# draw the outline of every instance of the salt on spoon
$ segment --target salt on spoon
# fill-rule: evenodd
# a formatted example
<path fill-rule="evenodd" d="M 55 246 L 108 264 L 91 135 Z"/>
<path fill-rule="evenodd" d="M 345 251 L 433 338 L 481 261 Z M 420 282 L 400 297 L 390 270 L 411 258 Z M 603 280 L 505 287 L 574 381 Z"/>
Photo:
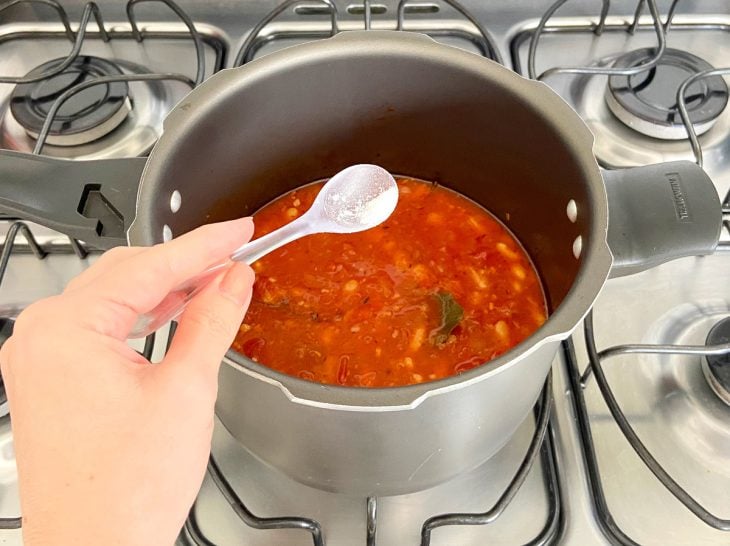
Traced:
<path fill-rule="evenodd" d="M 330 178 L 322 188 L 308 211 L 293 221 L 270 233 L 244 245 L 232 253 L 230 259 L 216 265 L 179 286 L 164 298 L 155 308 L 139 317 L 129 337 L 134 338 L 145 337 L 179 315 L 194 296 L 198 293 L 223 269 L 230 265 L 230 260 L 252 263 L 281 246 L 305 236 L 320 233 L 354 233 L 375 227 L 387 219 L 395 209 L 398 199 L 397 185 L 393 177 L 384 169 L 375 165 L 361 164 L 346 168 Z"/>

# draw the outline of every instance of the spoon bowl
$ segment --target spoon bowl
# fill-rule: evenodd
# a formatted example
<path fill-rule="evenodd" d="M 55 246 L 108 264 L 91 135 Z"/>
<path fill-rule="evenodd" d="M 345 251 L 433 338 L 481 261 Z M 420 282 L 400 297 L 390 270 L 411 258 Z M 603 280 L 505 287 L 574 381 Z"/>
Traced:
<path fill-rule="evenodd" d="M 320 232 L 324 232 L 325 227 L 329 233 L 354 233 L 375 227 L 387 219 L 393 213 L 398 201 L 398 189 L 395 180 L 386 170 L 374 165 L 361 164 L 349 167 L 338 173 L 327 182 L 319 193 L 310 209 L 320 213 Z"/>

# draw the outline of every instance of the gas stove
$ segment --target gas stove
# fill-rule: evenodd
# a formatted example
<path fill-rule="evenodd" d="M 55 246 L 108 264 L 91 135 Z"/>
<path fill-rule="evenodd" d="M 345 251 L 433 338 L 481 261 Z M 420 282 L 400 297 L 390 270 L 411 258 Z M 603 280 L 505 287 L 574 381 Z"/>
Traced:
<path fill-rule="evenodd" d="M 730 68 L 730 11 L 725 1 L 665 2 L 658 6 L 656 0 L 587 2 L 580 1 L 488 3 L 475 1 L 291 1 L 279 4 L 257 0 L 242 2 L 101 1 L 96 3 L 27 1 L 0 2 L 0 148 L 78 159 L 145 155 L 160 135 L 165 114 L 190 89 L 221 68 L 237 66 L 281 48 L 355 29 L 394 29 L 424 32 L 440 41 L 501 62 L 526 77 L 540 79 L 561 95 L 582 117 L 596 136 L 594 151 L 601 166 L 608 169 L 687 159 L 701 163 L 724 198 L 725 227 L 715 255 L 677 260 L 636 275 L 609 280 L 585 323 L 563 346 L 553 364 L 551 381 L 531 416 L 497 455 L 475 470 L 426 491 L 386 498 L 359 498 L 323 492 L 292 481 L 253 457 L 221 425 L 216 428 L 208 474 L 177 543 L 181 545 L 387 545 L 566 544 L 718 545 L 730 543 L 730 199 L 730 115 L 727 79 Z M 28 303 L 55 293 L 99 255 L 92 247 L 38 226 L 3 218 L 0 229 L 4 241 L 0 261 L 0 333 Z M 0 406 L 0 539 L 7 544 L 21 544 L 14 454 L 6 404 Z M 153 360 L 164 354 L 167 331 L 136 346 Z M 676 100 L 682 85 L 684 101 Z"/>

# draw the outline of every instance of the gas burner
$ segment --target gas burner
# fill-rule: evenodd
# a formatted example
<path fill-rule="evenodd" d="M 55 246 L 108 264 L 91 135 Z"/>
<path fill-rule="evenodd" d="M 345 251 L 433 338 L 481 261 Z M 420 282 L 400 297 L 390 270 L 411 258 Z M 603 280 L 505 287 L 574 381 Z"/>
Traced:
<path fill-rule="evenodd" d="M 606 98 L 609 76 L 581 74 L 569 77 L 550 77 L 546 82 L 572 106 L 589 127 L 595 138 L 593 149 L 599 163 L 606 168 L 630 167 L 663 162 L 695 159 L 682 124 L 679 128 L 680 138 L 672 140 L 650 137 L 623 122 L 610 109 Z M 654 45 L 656 39 L 651 29 L 646 25 L 631 38 L 626 37 L 625 26 L 613 27 L 618 32 L 606 32 L 598 41 L 591 29 L 581 34 L 568 24 L 559 27 L 563 32 L 550 33 L 550 40 L 544 40 L 537 57 L 551 59 L 549 66 L 573 66 L 577 64 L 589 64 L 605 68 L 615 66 L 629 48 L 633 51 Z M 674 25 L 671 31 L 671 43 L 673 48 L 667 55 L 673 56 L 673 50 L 681 50 L 703 59 L 712 66 L 726 67 L 730 48 L 730 33 L 723 30 L 711 30 L 699 25 L 680 29 Z M 730 107 L 717 116 L 713 127 L 700 137 L 704 156 L 704 168 L 714 176 L 720 195 L 726 195 L 729 179 L 722 174 L 730 170 L 730 154 L 726 151 L 730 132 Z M 520 68 L 525 66 L 528 46 L 526 42 L 519 46 Z M 673 107 L 677 87 L 667 90 Z M 707 87 L 692 85 L 687 96 Z M 681 124 L 679 113 L 673 110 L 675 123 Z M 688 107 L 696 112 L 696 103 L 689 99 Z M 706 84 L 713 79 L 702 79 L 697 84 Z"/>
<path fill-rule="evenodd" d="M 605 98 L 610 111 L 624 124 L 642 134 L 659 139 L 674 140 L 687 139 L 687 134 L 677 108 L 676 93 L 682 83 L 693 74 L 713 69 L 712 65 L 699 57 L 681 50 L 667 48 L 658 65 L 651 69 L 631 76 L 613 76 L 609 78 Z M 697 81 L 689 87 L 686 97 L 688 113 L 698 135 L 708 132 L 728 103 L 728 88 L 721 76 L 715 76 Z M 618 67 L 633 67 L 649 61 L 654 56 L 655 48 L 645 48 L 632 51 L 618 58 L 614 64 Z"/>
<path fill-rule="evenodd" d="M 714 391 L 726 404 L 730 405 L 730 353 L 716 356 L 707 356 L 703 362 L 703 371 L 708 382 Z M 715 324 L 708 334 L 706 344 L 711 345 L 730 343 L 730 317 L 726 317 Z"/>
<path fill-rule="evenodd" d="M 164 118 L 176 103 L 189 92 L 189 87 L 179 82 L 165 81 L 131 81 L 124 85 L 128 87 L 126 101 L 134 105 L 130 112 L 129 105 L 122 102 L 116 115 L 121 116 L 123 112 L 127 119 L 118 122 L 118 126 L 113 131 L 111 125 L 106 127 L 106 134 L 84 144 L 72 145 L 60 145 L 47 141 L 41 153 L 48 156 L 85 160 L 146 155 L 162 133 Z M 37 142 L 8 108 L 0 124 L 0 147 L 22 152 L 32 153 Z M 103 84 L 88 89 L 68 101 L 66 105 L 72 105 L 69 109 L 61 108 L 61 115 L 70 111 L 86 114 L 79 102 L 75 102 L 76 97 L 89 97 L 85 101 L 96 106 L 100 96 L 108 97 L 113 88 Z M 149 67 L 121 59 L 114 59 L 110 65 L 126 74 L 144 74 L 152 72 Z M 91 130 L 100 136 L 103 132 L 98 126 Z M 0 104 L 0 111 L 4 110 L 6 103 Z M 50 102 L 43 105 L 46 109 L 50 107 Z M 41 125 L 36 125 L 36 135 Z M 54 123 L 56 130 L 58 125 Z"/>
<path fill-rule="evenodd" d="M 116 82 L 90 87 L 72 96 L 60 108 L 51 125 L 46 142 L 58 146 L 77 146 L 97 140 L 114 130 L 126 119 L 132 108 L 128 95 L 129 89 L 127 82 Z M 123 75 L 122 69 L 110 61 L 92 56 L 81 56 L 76 58 L 66 70 L 59 74 L 37 82 L 18 85 L 12 94 L 10 108 L 13 116 L 33 139 L 37 139 L 50 109 L 57 98 L 64 92 L 81 83 L 105 76 Z M 33 69 L 27 76 L 38 76 L 61 64 L 65 59 L 61 58 L 46 62 Z"/>

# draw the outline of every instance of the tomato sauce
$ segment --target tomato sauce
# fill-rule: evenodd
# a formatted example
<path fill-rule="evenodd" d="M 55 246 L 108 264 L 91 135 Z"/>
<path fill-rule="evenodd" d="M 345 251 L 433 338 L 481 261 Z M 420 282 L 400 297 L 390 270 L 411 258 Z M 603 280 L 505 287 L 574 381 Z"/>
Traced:
<path fill-rule="evenodd" d="M 431 381 L 463 372 L 497 357 L 531 335 L 546 319 L 545 299 L 537 273 L 524 250 L 511 233 L 487 211 L 451 190 L 413 179 L 399 178 L 399 204 L 390 218 L 378 227 L 354 235 L 326 234 L 310 236 L 284 246 L 253 264 L 257 276 L 252 302 L 232 347 L 249 358 L 286 374 L 321 383 L 359 387 L 392 387 Z M 302 187 L 275 200 L 255 214 L 255 237 L 264 235 L 301 215 L 310 207 L 322 183 Z"/>

